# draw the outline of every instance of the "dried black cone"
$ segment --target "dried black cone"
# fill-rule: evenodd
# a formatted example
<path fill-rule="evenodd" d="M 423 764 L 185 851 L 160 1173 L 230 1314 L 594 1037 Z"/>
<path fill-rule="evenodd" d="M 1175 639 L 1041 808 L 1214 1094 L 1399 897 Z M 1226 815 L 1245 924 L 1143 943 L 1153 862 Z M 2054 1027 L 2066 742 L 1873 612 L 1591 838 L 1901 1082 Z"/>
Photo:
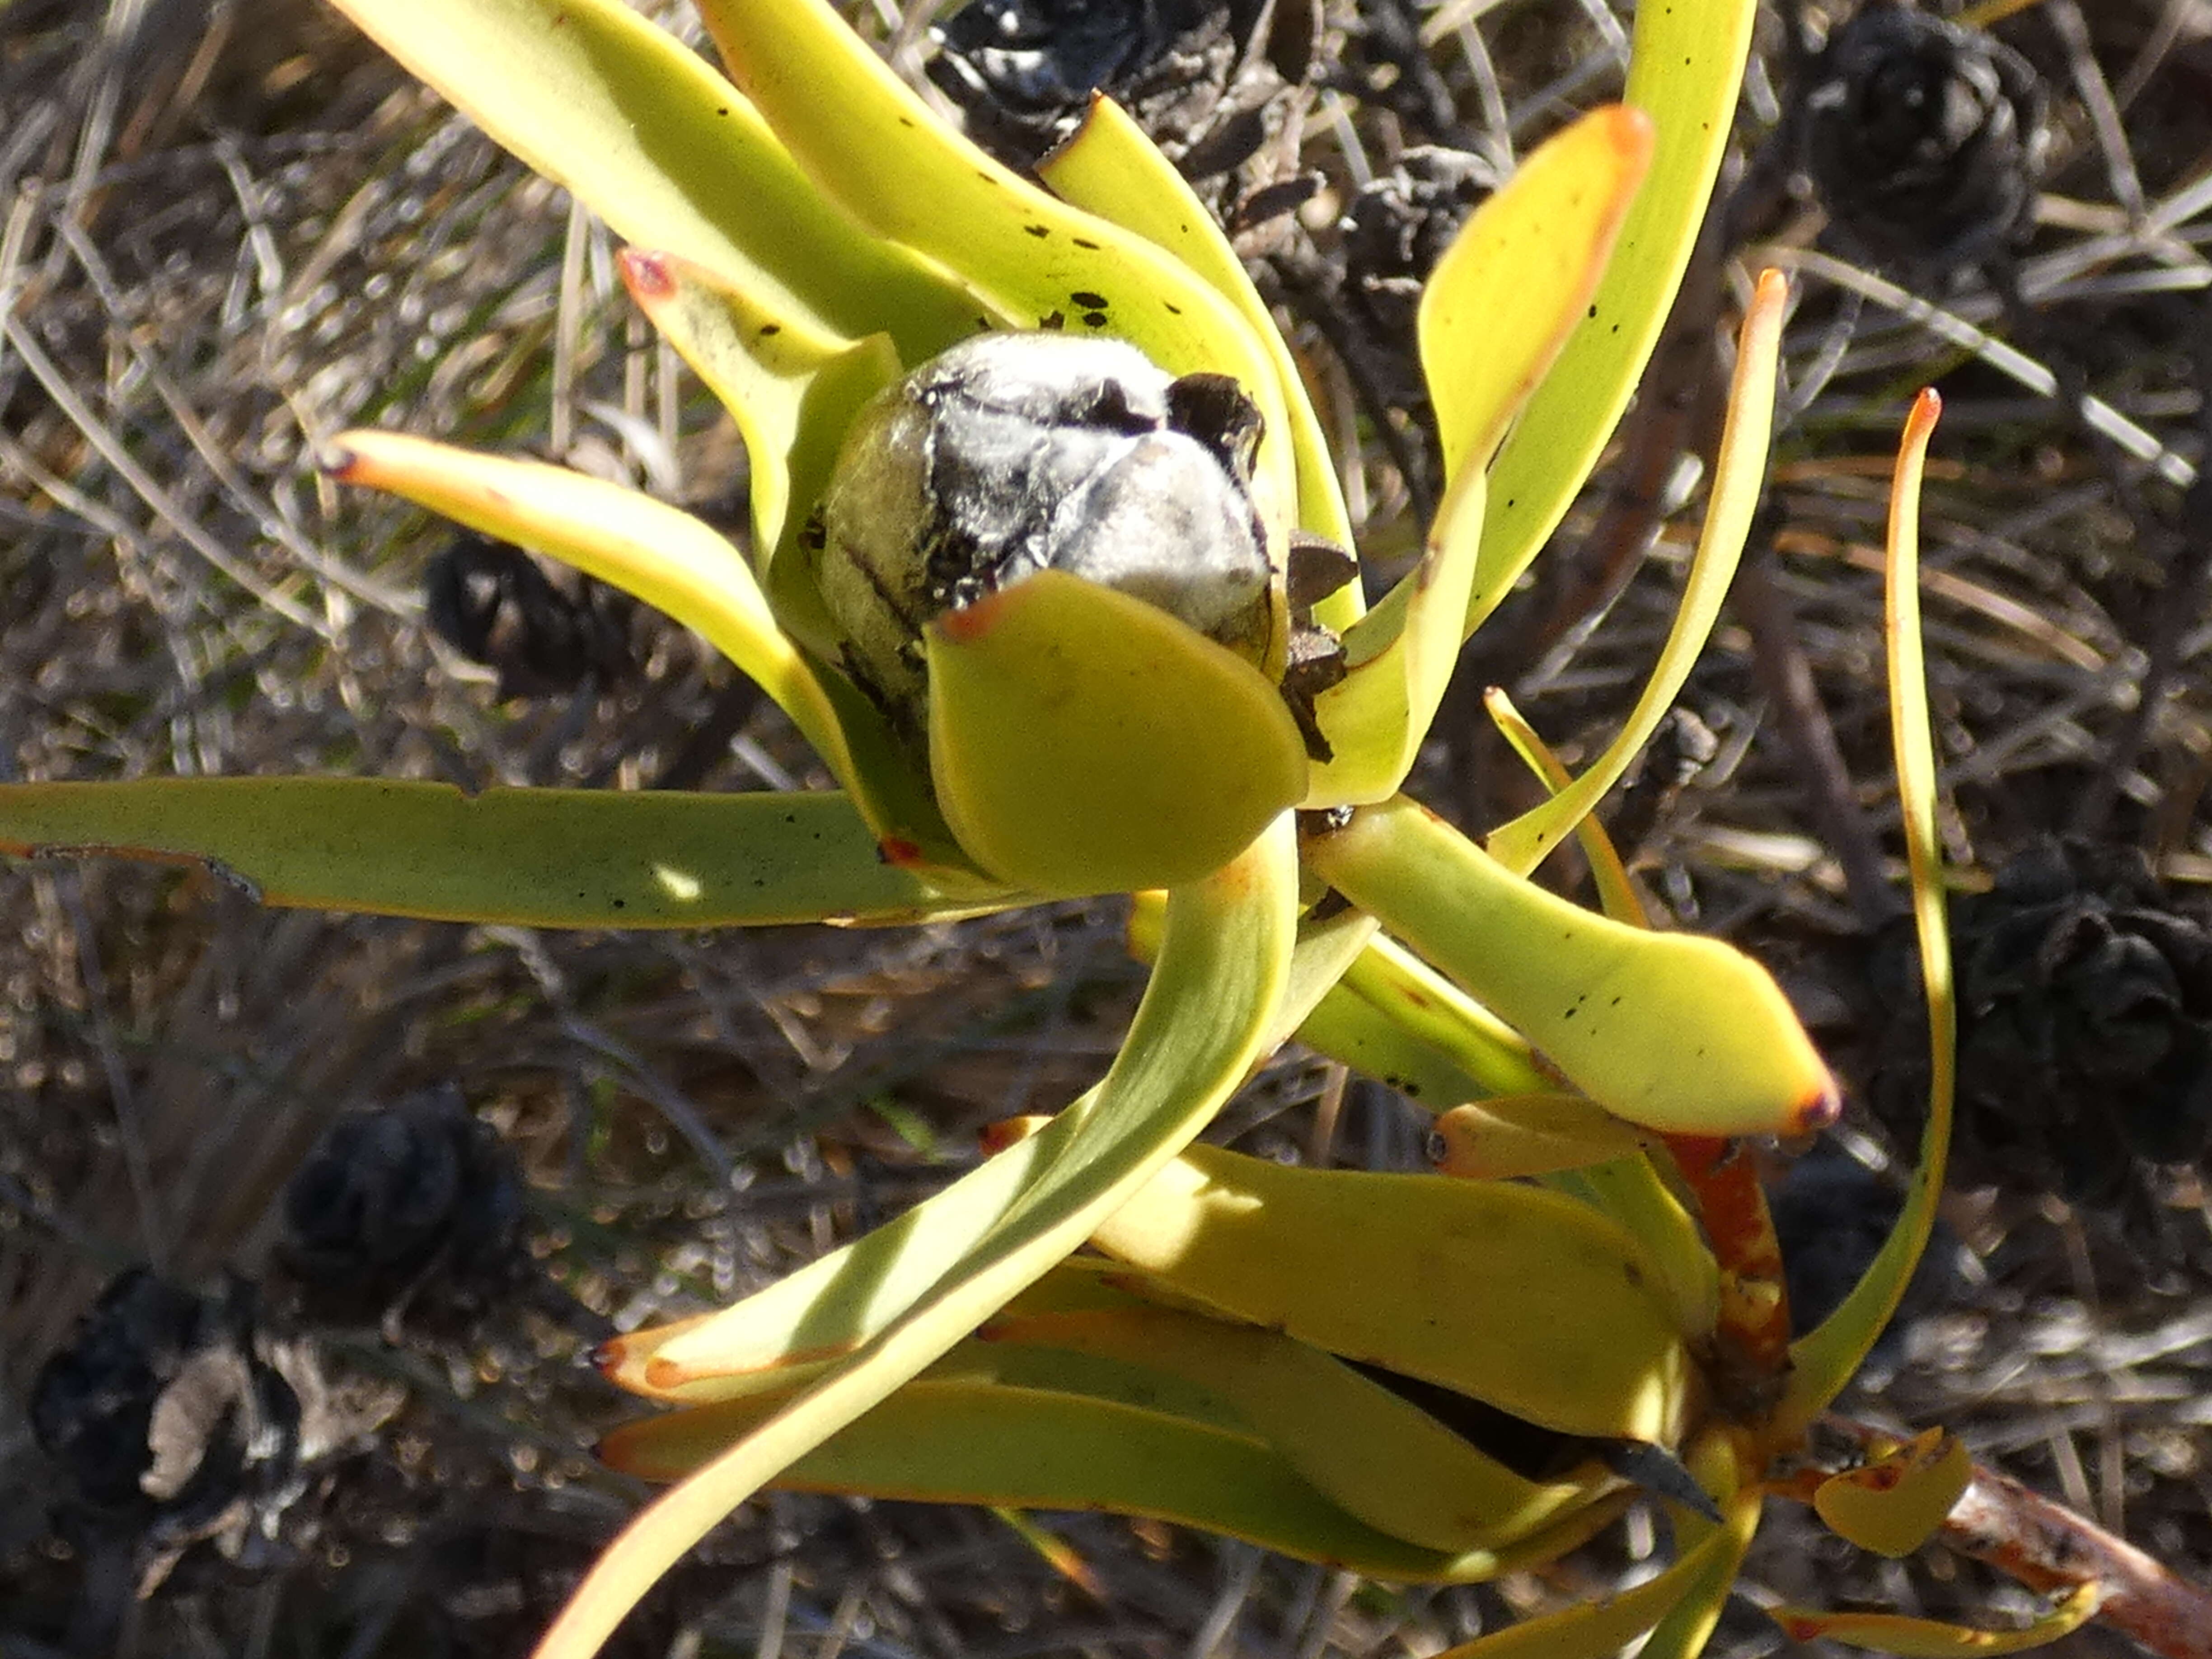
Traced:
<path fill-rule="evenodd" d="M 1960 1013 L 1959 1121 L 1953 1165 L 1959 1180 L 2043 1190 L 2090 1205 L 2112 1205 L 2130 1196 L 2137 1159 L 2168 1164 L 2200 1159 L 2212 1133 L 2212 929 L 2168 902 L 2142 856 L 2131 849 L 2051 842 L 2039 847 L 2002 869 L 1990 892 L 1955 901 L 1951 913 Z M 1908 1094 L 1925 1073 L 1899 1058 L 1890 1088 L 1877 1091 L 1877 1104 L 1917 1113 Z M 1924 1023 L 1900 1018 L 1898 1042 L 1924 1043 Z"/>
<path fill-rule="evenodd" d="M 336 1322 L 374 1321 L 409 1310 L 468 1312 L 515 1285 L 528 1271 L 523 1246 L 524 1189 L 518 1161 L 492 1128 L 474 1117 L 450 1085 L 409 1097 L 387 1108 L 343 1119 L 332 1127 L 305 1159 L 285 1191 L 281 1260 L 300 1287 L 304 1315 Z"/>
<path fill-rule="evenodd" d="M 1831 216 L 1834 234 L 1855 257 L 1917 274 L 1943 271 L 1995 252 L 2023 229 L 2033 205 L 2044 145 L 2044 96 L 2039 78 L 2024 59 L 1990 37 L 1888 0 L 1874 0 L 1834 33 L 1810 67 L 1799 107 L 1803 164 Z"/>
<path fill-rule="evenodd" d="M 529 554 L 513 544 L 469 532 L 430 562 L 424 576 L 427 618 L 434 630 L 465 657 L 498 671 L 501 700 L 543 696 L 575 691 L 592 681 L 608 686 L 635 672 L 629 640 L 629 600 L 613 589 L 588 577 L 578 577 L 574 591 L 556 585 Z"/>
<path fill-rule="evenodd" d="M 963 110 L 969 137 L 1017 169 L 1031 169 L 1079 125 L 1094 89 L 1114 98 L 1192 180 L 1215 179 L 1279 147 L 1294 157 L 1297 88 L 1306 82 L 1316 22 L 1309 0 L 971 0 L 935 27 L 939 51 L 927 68 L 931 79 Z M 1263 166 L 1246 184 L 1264 188 L 1277 182 L 1288 164 Z"/>
<path fill-rule="evenodd" d="M 36 1377 L 29 1406 L 33 1431 L 78 1504 L 97 1515 L 144 1530 L 149 1538 L 178 1541 L 213 1530 L 226 1515 L 276 1495 L 290 1480 L 297 1453 L 301 1408 L 293 1389 L 253 1348 L 252 1291 L 234 1281 L 220 1296 L 203 1296 L 167 1283 L 144 1268 L 132 1268 L 114 1279 L 80 1322 L 69 1344 L 48 1358 Z"/>

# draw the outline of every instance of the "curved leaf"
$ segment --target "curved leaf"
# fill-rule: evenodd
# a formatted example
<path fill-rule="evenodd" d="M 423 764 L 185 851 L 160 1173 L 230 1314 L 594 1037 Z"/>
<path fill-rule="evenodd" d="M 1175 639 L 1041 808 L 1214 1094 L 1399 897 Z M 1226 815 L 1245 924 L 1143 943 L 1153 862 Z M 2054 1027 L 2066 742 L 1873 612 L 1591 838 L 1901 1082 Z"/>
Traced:
<path fill-rule="evenodd" d="M 441 93 L 532 170 L 570 190 L 628 241 L 676 253 L 716 272 L 779 314 L 807 318 L 854 338 L 888 328 L 916 362 L 941 350 L 975 328 L 977 303 L 952 277 L 910 251 L 870 236 L 823 199 L 752 107 L 698 55 L 617 0 L 338 0 L 341 9 L 410 71 Z"/>
<path fill-rule="evenodd" d="M 1134 1514 L 1205 1528 L 1286 1553 L 1395 1579 L 1428 1580 L 1488 1576 L 1495 1559 L 1428 1552 L 1363 1524 L 1330 1502 L 1273 1449 L 1249 1435 L 1105 1399 L 976 1381 L 921 1379 L 909 1383 L 793 1463 L 772 1483 L 779 1487 L 907 1499 Z M 616 1468 L 656 1481 L 679 1478 L 702 1467 L 787 1403 L 784 1395 L 766 1395 L 666 1414 L 619 1429 L 601 1445 L 602 1456 Z"/>
<path fill-rule="evenodd" d="M 1305 1012 L 1282 1006 L 1291 967 L 1297 884 L 1294 830 L 1287 815 L 1233 863 L 1173 895 L 1160 959 L 1123 1047 L 1104 1081 L 1030 1143 L 1038 1148 L 1027 1186 L 970 1220 L 964 1249 L 949 1222 L 936 1241 L 947 1265 L 917 1297 L 887 1304 L 878 1293 L 884 1274 L 897 1267 L 897 1241 L 888 1254 L 864 1240 L 848 1248 L 818 1304 L 826 1318 L 866 1334 L 851 1356 L 634 1520 L 602 1554 L 539 1646 L 541 1659 L 578 1659 L 594 1651 L 649 1584 L 742 1500 L 804 1454 L 878 1404 L 966 1335 L 974 1325 L 1066 1255 L 1200 1130 L 1284 1025 Z M 927 1203 L 958 1218 L 980 1170 Z"/>
<path fill-rule="evenodd" d="M 1508 868 L 1523 875 L 1534 868 L 1613 787 L 1671 708 L 1711 633 L 1737 566 L 1762 491 L 1772 421 L 1777 368 L 1787 284 L 1778 272 L 1763 274 L 1756 297 L 1742 324 L 1726 423 L 1717 457 L 1706 519 L 1668 637 L 1632 714 L 1609 747 L 1570 785 L 1486 837 L 1486 849 Z"/>
<path fill-rule="evenodd" d="M 1730 1502 L 1725 1521 L 1660 1574 L 1619 1595 L 1529 1620 L 1446 1650 L 1437 1659 L 1609 1659 L 1660 1624 L 1676 1607 L 1689 1599 L 1711 1596 L 1717 1579 L 1725 1595 L 1755 1528 L 1759 1504 L 1753 1497 Z"/>
<path fill-rule="evenodd" d="M 1413 766 L 1455 667 L 1461 642 L 1459 622 L 1474 573 L 1474 539 L 1450 535 L 1446 518 L 1440 518 L 1419 562 L 1374 609 L 1354 623 L 1343 636 L 1346 675 L 1314 699 L 1315 720 L 1334 751 L 1333 760 L 1313 766 L 1304 805 L 1314 810 L 1383 800 L 1395 793 Z M 1458 495 L 1479 514 L 1483 480 L 1478 472 L 1462 479 Z"/>
<path fill-rule="evenodd" d="M 1234 307 L 1205 281 L 1153 243 L 1046 193 L 985 155 L 947 126 L 820 0 L 701 0 L 700 9 L 732 75 L 823 192 L 872 232 L 956 269 L 1016 327 L 1092 331 L 1131 341 L 1171 373 L 1219 372 L 1234 377 L 1260 405 L 1268 432 L 1288 432 L 1289 421 L 1264 349 Z M 1287 453 L 1279 451 L 1262 514 L 1278 522 L 1293 509 Z"/>
<path fill-rule="evenodd" d="M 108 854 L 205 866 L 270 904 L 443 920 L 566 927 L 699 927 L 826 921 L 890 922 L 975 911 L 978 901 L 949 899 L 880 860 L 872 836 L 846 796 L 832 793 L 727 794 L 498 788 L 471 797 L 451 785 L 367 779 L 198 778 L 0 786 L 0 849 L 18 854 Z"/>
<path fill-rule="evenodd" d="M 1491 471 L 1479 584 L 1470 600 L 1465 630 L 1476 629 L 1508 592 L 1564 517 L 1629 402 L 1659 337 L 1702 222 L 1729 138 L 1757 8 L 1756 0 L 1673 0 L 1636 8 L 1632 53 L 1625 101 L 1650 117 L 1657 133 L 1649 174 L 1626 217 L 1597 292 L 1577 331 L 1504 446 Z"/>
<path fill-rule="evenodd" d="M 1896 1310 L 1930 1236 L 1948 1158 L 1955 1094 L 1956 1012 L 1936 814 L 1938 789 L 1921 639 L 1918 578 L 1918 501 L 1926 453 L 1942 405 L 1936 393 L 1923 389 L 1914 404 L 1902 441 L 1890 501 L 1887 541 L 1887 621 L 1892 729 L 1929 1027 L 1930 1080 L 1929 1115 L 1907 1199 L 1884 1246 L 1857 1285 L 1826 1321 L 1791 1346 L 1793 1370 L 1776 1419 L 1778 1433 L 1801 1433 L 1847 1384 Z"/>
<path fill-rule="evenodd" d="M 2092 1583 L 2075 1589 L 2025 1628 L 2005 1632 L 1951 1625 L 1920 1618 L 1892 1613 L 1821 1611 L 1795 1607 L 1773 1607 L 1768 1613 L 1793 1641 L 1833 1640 L 1905 1659 L 1995 1659 L 2046 1645 L 2077 1630 L 2096 1613 L 2101 1597 L 2100 1587 Z"/>
<path fill-rule="evenodd" d="M 1643 931 L 1589 912 L 1511 874 L 1435 816 L 1404 799 L 1355 813 L 1348 827 L 1310 837 L 1306 856 L 1318 874 L 1525 1035 L 1558 1071 L 1607 1110 L 1636 1123 L 1674 1133 L 1806 1133 L 1833 1121 L 1840 1104 L 1835 1085 L 1771 975 L 1739 951 L 1714 939 Z"/>
<path fill-rule="evenodd" d="M 1448 487 L 1488 466 L 1513 417 L 1534 391 L 1585 314 L 1631 204 L 1650 167 L 1656 137 L 1650 118 L 1638 108 L 1614 106 L 1591 112 L 1540 146 L 1463 226 L 1423 289 L 1418 319 L 1419 353 L 1437 421 Z M 1480 535 L 1480 508 L 1467 533 Z"/>
<path fill-rule="evenodd" d="M 1544 1093 L 1495 1097 L 1455 1107 L 1437 1118 L 1431 1146 L 1432 1160 L 1440 1173 L 1471 1179 L 1498 1179 L 1548 1173 L 1607 1162 L 1641 1150 L 1638 1130 L 1579 1096 Z"/>
<path fill-rule="evenodd" d="M 1277 690 L 1247 662 L 1151 604 L 1061 571 L 1043 570 L 927 626 L 929 753 L 938 801 L 960 843 L 987 871 L 1032 891 L 1072 895 L 1180 884 L 1222 866 L 1303 793 L 1307 763 L 1303 739 Z"/>
<path fill-rule="evenodd" d="M 801 516 L 826 485 L 846 428 L 863 402 L 900 376 L 898 357 L 887 335 L 878 334 L 856 341 L 766 307 L 705 269 L 672 253 L 629 250 L 617 258 L 626 289 L 658 331 L 675 347 L 732 416 L 747 449 L 756 567 L 765 574 L 793 532 L 794 503 Z M 808 642 L 826 657 L 833 635 L 823 619 Z M 777 610 L 787 627 L 795 620 L 786 605 Z"/>
<path fill-rule="evenodd" d="M 813 670 L 782 631 L 745 560 L 728 539 L 690 514 L 627 488 L 550 465 L 471 452 L 392 432 L 356 429 L 339 435 L 325 459 L 325 470 L 340 482 L 387 490 L 483 532 L 540 551 L 617 586 L 698 630 L 783 708 L 847 788 L 858 782 L 841 720 Z"/>
<path fill-rule="evenodd" d="M 1648 913 L 1608 833 L 1594 814 L 1584 814 L 1575 827 L 1577 842 L 1585 857 L 1601 911 L 1615 921 L 1644 927 L 1650 925 Z M 1485 707 L 1498 730 L 1531 771 L 1553 793 L 1565 789 L 1572 782 L 1571 774 L 1517 709 L 1505 689 L 1493 686 L 1485 691 Z"/>

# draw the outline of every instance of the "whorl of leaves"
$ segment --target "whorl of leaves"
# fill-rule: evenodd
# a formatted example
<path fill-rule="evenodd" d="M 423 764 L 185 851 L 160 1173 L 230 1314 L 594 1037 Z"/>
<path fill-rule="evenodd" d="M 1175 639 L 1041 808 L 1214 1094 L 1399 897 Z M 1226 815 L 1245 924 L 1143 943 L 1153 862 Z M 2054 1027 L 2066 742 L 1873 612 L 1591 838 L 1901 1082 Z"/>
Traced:
<path fill-rule="evenodd" d="M 1875 0 L 1833 33 L 1808 72 L 1799 109 L 1803 164 L 1831 216 L 1833 231 L 1853 255 L 1916 272 L 1936 273 L 1996 251 L 2021 228 L 2032 207 L 2044 144 L 2044 94 L 2035 70 L 2010 49 L 1985 34 L 1886 0 Z"/>

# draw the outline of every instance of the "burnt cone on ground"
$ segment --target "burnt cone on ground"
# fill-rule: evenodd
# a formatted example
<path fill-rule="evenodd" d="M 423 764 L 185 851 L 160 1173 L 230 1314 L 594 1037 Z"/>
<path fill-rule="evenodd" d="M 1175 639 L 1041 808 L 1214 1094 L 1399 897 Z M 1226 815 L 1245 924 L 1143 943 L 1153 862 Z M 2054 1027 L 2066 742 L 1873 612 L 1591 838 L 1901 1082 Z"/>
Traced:
<path fill-rule="evenodd" d="M 80 1322 L 69 1343 L 48 1358 L 35 1378 L 28 1409 L 33 1435 L 60 1474 L 79 1521 L 131 1528 L 150 1545 L 177 1544 L 218 1531 L 264 1504 L 281 1503 L 293 1476 L 299 1442 L 301 1405 L 290 1384 L 255 1352 L 252 1291 L 234 1280 L 219 1295 L 204 1296 L 167 1283 L 146 1268 L 131 1268 L 113 1279 Z"/>
<path fill-rule="evenodd" d="M 1799 125 L 1801 161 L 1830 215 L 1833 236 L 1852 257 L 1917 276 L 1935 277 L 1998 252 L 2023 231 L 2033 207 L 2045 144 L 2044 95 L 2039 77 L 2025 60 L 1993 38 L 1889 0 L 1873 0 L 1834 32 L 1810 64 L 1793 114 Z"/>
<path fill-rule="evenodd" d="M 1951 917 L 1959 1008 L 1958 1120 L 1952 1167 L 1958 1182 L 2047 1192 L 2089 1206 L 2111 1206 L 2137 1194 L 2136 1161 L 2171 1164 L 2200 1160 L 2212 1133 L 2212 929 L 2169 902 L 2141 854 L 2131 848 L 2048 841 L 2005 866 L 1989 892 L 1954 900 Z M 1912 1012 L 1918 995 L 1915 973 L 1899 964 L 1887 974 L 1902 1000 L 1875 1103 L 1891 1119 L 1917 1118 L 1925 1097 L 1924 1019 Z"/>
<path fill-rule="evenodd" d="M 1769 1197 L 1771 1214 L 1783 1255 L 1793 1334 L 1802 1336 L 1823 1322 L 1839 1307 L 1871 1267 L 1903 1210 L 1904 1195 L 1893 1182 L 1826 1139 L 1796 1159 Z M 1904 1332 L 1912 1321 L 1938 1308 L 1952 1291 L 1958 1245 L 1955 1237 L 1939 1221 L 1897 1310 L 1876 1342 L 1872 1358 L 1881 1361 L 1896 1357 Z"/>
<path fill-rule="evenodd" d="M 302 1316 L 335 1323 L 390 1322 L 416 1312 L 428 1319 L 473 1313 L 527 1276 L 523 1182 L 518 1161 L 492 1128 L 471 1115 L 458 1091 L 447 1085 L 410 1096 L 388 1107 L 342 1119 L 330 1128 L 297 1170 L 284 1194 L 280 1260 L 297 1285 Z"/>
<path fill-rule="evenodd" d="M 1310 0 L 971 0 L 933 30 L 939 49 L 926 70 L 933 82 L 963 110 L 969 137 L 1016 169 L 1030 170 L 1079 125 L 1094 90 L 1113 97 L 1193 182 L 1215 180 L 1242 168 L 1254 173 L 1225 192 L 1238 197 L 1278 185 L 1295 167 L 1297 91 L 1307 79 L 1318 22 Z M 1214 203 L 1226 219 L 1237 216 L 1225 200 Z M 1248 170 L 1266 152 L 1275 158 Z"/>
<path fill-rule="evenodd" d="M 575 575 L 573 587 L 557 585 L 529 554 L 515 545 L 471 532 L 462 536 L 429 562 L 424 575 L 426 617 L 433 629 L 464 656 L 498 672 L 497 696 L 502 700 L 539 697 L 577 691 L 591 683 L 604 687 L 624 679 L 636 670 L 629 640 L 632 606 L 627 597 L 588 576 Z"/>

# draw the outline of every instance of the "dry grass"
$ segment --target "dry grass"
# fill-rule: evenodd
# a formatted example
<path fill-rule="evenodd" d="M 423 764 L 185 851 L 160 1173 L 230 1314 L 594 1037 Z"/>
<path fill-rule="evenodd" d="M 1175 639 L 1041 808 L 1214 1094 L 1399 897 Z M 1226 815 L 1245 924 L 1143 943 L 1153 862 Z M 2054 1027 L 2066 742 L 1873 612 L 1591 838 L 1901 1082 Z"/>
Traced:
<path fill-rule="evenodd" d="M 392 505 L 332 493 L 310 464 L 330 433 L 362 422 L 556 454 L 690 501 L 726 496 L 741 463 L 714 410 L 620 304 L 606 237 L 309 3 L 109 4 L 96 42 L 82 5 L 0 3 L 0 776 L 34 779 L 299 770 L 635 787 L 658 775 L 715 708 L 724 674 L 687 635 L 646 623 L 641 677 L 609 695 L 511 708 L 422 628 L 417 582 L 440 529 Z M 20 1411 L 33 1372 L 112 1270 L 143 1259 L 188 1280 L 264 1261 L 272 1202 L 303 1147 L 340 1111 L 451 1078 L 523 1154 L 552 1270 L 585 1304 L 625 1325 L 738 1294 L 934 1187 L 964 1160 L 980 1121 L 1063 1100 L 1102 1070 L 1135 986 L 1106 905 L 877 936 L 807 928 L 708 939 L 553 935 L 268 913 L 210 882 L 111 864 L 0 870 L 0 1654 L 53 1651 L 79 1599 L 80 1565 L 45 1536 L 48 1492 Z M 1846 343 L 1838 295 L 1872 280 L 1808 251 L 1809 215 L 1773 251 L 1803 282 L 1790 371 L 1818 386 L 1786 440 L 1774 498 L 1778 572 L 1875 836 L 1887 835 L 1877 579 L 1866 568 L 1904 390 L 1940 374 L 1950 403 L 1929 505 L 1933 666 L 1960 864 L 1985 869 L 2032 834 L 2063 826 L 2130 730 L 2179 550 L 2177 469 L 2203 459 L 2204 285 L 2212 228 L 2212 23 L 2201 0 L 2087 6 L 2096 55 L 2083 72 L 2045 3 L 2002 26 L 2054 77 L 2061 147 L 2025 288 L 2071 364 L 2166 459 L 2127 459 L 1872 295 Z M 641 1651 L 938 1654 L 1430 1652 L 1508 1610 L 1601 1584 L 1651 1546 L 1645 1527 L 1546 1576 L 1478 1590 L 1391 1591 L 1207 1540 L 1102 1518 L 1054 1519 L 1104 1589 L 1094 1601 L 986 1515 L 779 1498 L 748 1510 L 659 1598 L 629 1644 Z M 635 1495 L 581 1456 L 591 1429 L 619 1409 L 570 1364 L 575 1339 L 520 1310 L 473 1346 L 351 1344 L 343 1364 L 406 1382 L 405 1412 L 293 1510 L 279 1565 L 192 1561 L 125 1622 L 118 1646 L 157 1652 L 514 1652 Z M 2158 1210 L 2153 1243 L 2015 1194 L 1965 1218 L 1976 1268 L 1868 1409 L 1960 1425 L 1978 1449 L 2202 1576 L 2212 1567 L 2206 1393 L 2212 1227 L 2186 1182 Z M 1665 817 L 1645 860 L 1674 908 L 1769 954 L 1844 1048 L 1869 1035 L 1856 920 L 1753 675 L 1747 635 L 1725 629 L 1686 699 L 1723 732 L 1723 759 Z M 1504 157 L 1619 84 L 1604 8 L 1522 0 L 1445 27 L 1431 49 L 1476 144 Z M 2118 785 L 2113 826 L 2191 880 L 2212 874 L 2201 798 L 2212 775 L 2212 631 L 2180 629 L 2166 689 Z M 1598 629 L 1522 678 L 1521 705 L 1568 752 L 1603 741 L 1664 629 L 1692 508 Z M 1869 1571 L 1790 1530 L 1761 1554 L 1747 1595 L 1876 1594 L 1948 1612 L 1988 1587 L 1955 1562 Z M 1344 187 L 1423 134 L 1330 94 L 1307 156 Z M 1302 1146 L 1322 1078 L 1287 1056 L 1231 1113 L 1249 1146 Z M 805 749 L 764 709 L 704 779 L 721 789 L 807 781 Z M 1404 1164 L 1414 1133 L 1395 1102 L 1357 1091 L 1339 1148 L 1347 1161 Z M 1377 546 L 1404 542 L 1409 489 L 1381 451 L 1361 459 L 1355 492 Z M 1769 1654 L 1780 1639 L 1740 1601 L 1717 1652 Z M 1975 282 L 1935 299 L 1967 323 L 1990 323 L 1996 301 Z"/>

